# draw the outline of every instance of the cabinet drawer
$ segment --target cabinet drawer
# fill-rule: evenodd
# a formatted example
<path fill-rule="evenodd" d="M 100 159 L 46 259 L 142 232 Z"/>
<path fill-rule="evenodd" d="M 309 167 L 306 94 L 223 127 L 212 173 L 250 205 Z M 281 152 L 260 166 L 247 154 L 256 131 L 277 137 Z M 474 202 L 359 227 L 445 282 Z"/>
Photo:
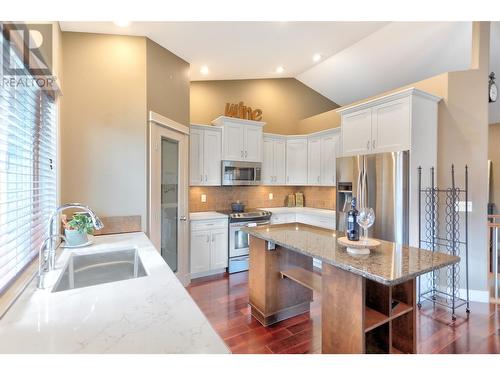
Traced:
<path fill-rule="evenodd" d="M 327 229 L 335 229 L 335 219 L 334 217 L 330 218 L 322 216 L 309 214 L 297 214 L 297 220 L 298 222 L 319 227 Z"/>
<path fill-rule="evenodd" d="M 191 229 L 192 231 L 199 230 L 208 230 L 218 228 L 226 228 L 227 230 L 228 224 L 228 220 L 226 219 L 214 219 L 214 220 L 192 221 L 191 222 Z"/>

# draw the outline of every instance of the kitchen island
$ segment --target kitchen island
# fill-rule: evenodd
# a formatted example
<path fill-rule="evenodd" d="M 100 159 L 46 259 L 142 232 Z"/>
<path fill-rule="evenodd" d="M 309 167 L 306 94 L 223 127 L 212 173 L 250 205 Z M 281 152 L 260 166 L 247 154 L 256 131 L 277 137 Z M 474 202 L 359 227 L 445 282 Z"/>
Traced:
<path fill-rule="evenodd" d="M 266 326 L 308 311 L 315 291 L 322 294 L 322 353 L 416 353 L 416 276 L 459 262 L 459 257 L 399 245 L 384 241 L 368 255 L 351 255 L 336 240 L 344 233 L 303 224 L 294 223 L 244 228 L 250 235 L 249 298 L 252 314 L 260 323 Z M 321 259 L 323 265 L 321 273 L 313 271 L 313 258 Z"/>
<path fill-rule="evenodd" d="M 93 237 L 94 243 L 90 246 L 78 249 L 64 249 L 57 260 L 56 269 L 48 274 L 46 289 L 37 289 L 35 278 L 10 309 L 0 320 L 0 353 L 120 353 L 143 354 L 164 353 L 231 353 L 224 342 L 218 335 L 167 264 L 143 232 Z M 54 292 L 71 255 L 86 255 L 112 253 L 122 249 L 136 249 L 146 274 L 141 277 Z"/>

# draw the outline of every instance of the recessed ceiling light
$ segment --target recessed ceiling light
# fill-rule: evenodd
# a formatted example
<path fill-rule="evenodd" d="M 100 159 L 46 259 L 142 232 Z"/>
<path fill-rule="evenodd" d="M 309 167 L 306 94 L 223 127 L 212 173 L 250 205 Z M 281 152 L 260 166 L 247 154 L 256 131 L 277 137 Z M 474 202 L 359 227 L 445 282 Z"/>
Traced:
<path fill-rule="evenodd" d="M 127 27 L 131 24 L 130 23 L 129 21 L 121 20 L 119 21 L 114 21 L 114 24 L 119 27 Z"/>
<path fill-rule="evenodd" d="M 207 66 L 202 66 L 200 70 L 200 73 L 204 75 L 207 75 L 209 72 L 209 70 Z"/>
<path fill-rule="evenodd" d="M 285 70 L 283 66 L 278 66 L 276 69 L 276 73 L 280 74 L 284 72 L 284 70 Z"/>
<path fill-rule="evenodd" d="M 320 61 L 322 57 L 321 54 L 317 53 L 313 55 L 313 61 L 316 62 Z"/>

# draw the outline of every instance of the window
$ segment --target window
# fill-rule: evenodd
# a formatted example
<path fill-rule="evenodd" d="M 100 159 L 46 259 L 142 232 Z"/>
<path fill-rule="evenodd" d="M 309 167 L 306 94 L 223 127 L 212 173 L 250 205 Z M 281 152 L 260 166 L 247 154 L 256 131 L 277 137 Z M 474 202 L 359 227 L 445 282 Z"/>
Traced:
<path fill-rule="evenodd" d="M 56 145 L 55 101 L 50 93 L 36 87 L 8 87 L 1 84 L 0 89 L 0 294 L 9 284 L 31 261 L 35 257 L 47 231 L 48 220 L 51 213 L 56 208 L 57 176 L 55 167 Z M 21 60 L 11 53 L 10 64 L 15 63 L 19 69 L 23 67 Z M 26 68 L 26 75 L 31 75 Z M 0 38 L 4 37 L 0 32 Z"/>

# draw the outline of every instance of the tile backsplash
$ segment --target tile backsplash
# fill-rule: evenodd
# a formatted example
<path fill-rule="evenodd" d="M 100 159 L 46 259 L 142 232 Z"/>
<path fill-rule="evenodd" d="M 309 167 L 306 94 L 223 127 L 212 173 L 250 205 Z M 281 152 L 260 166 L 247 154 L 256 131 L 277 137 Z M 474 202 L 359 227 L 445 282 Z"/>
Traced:
<path fill-rule="evenodd" d="M 336 187 L 316 187 L 310 186 L 306 187 L 288 186 L 244 186 L 222 187 L 199 187 L 190 187 L 189 192 L 189 208 L 190 212 L 226 210 L 230 209 L 230 204 L 238 200 L 243 203 L 248 208 L 282 207 L 286 205 L 286 201 L 287 195 L 302 192 L 304 195 L 304 203 L 306 207 L 322 208 L 329 209 L 335 209 Z M 201 194 L 206 194 L 206 203 L 201 203 Z M 269 199 L 269 193 L 273 193 L 273 200 Z"/>

